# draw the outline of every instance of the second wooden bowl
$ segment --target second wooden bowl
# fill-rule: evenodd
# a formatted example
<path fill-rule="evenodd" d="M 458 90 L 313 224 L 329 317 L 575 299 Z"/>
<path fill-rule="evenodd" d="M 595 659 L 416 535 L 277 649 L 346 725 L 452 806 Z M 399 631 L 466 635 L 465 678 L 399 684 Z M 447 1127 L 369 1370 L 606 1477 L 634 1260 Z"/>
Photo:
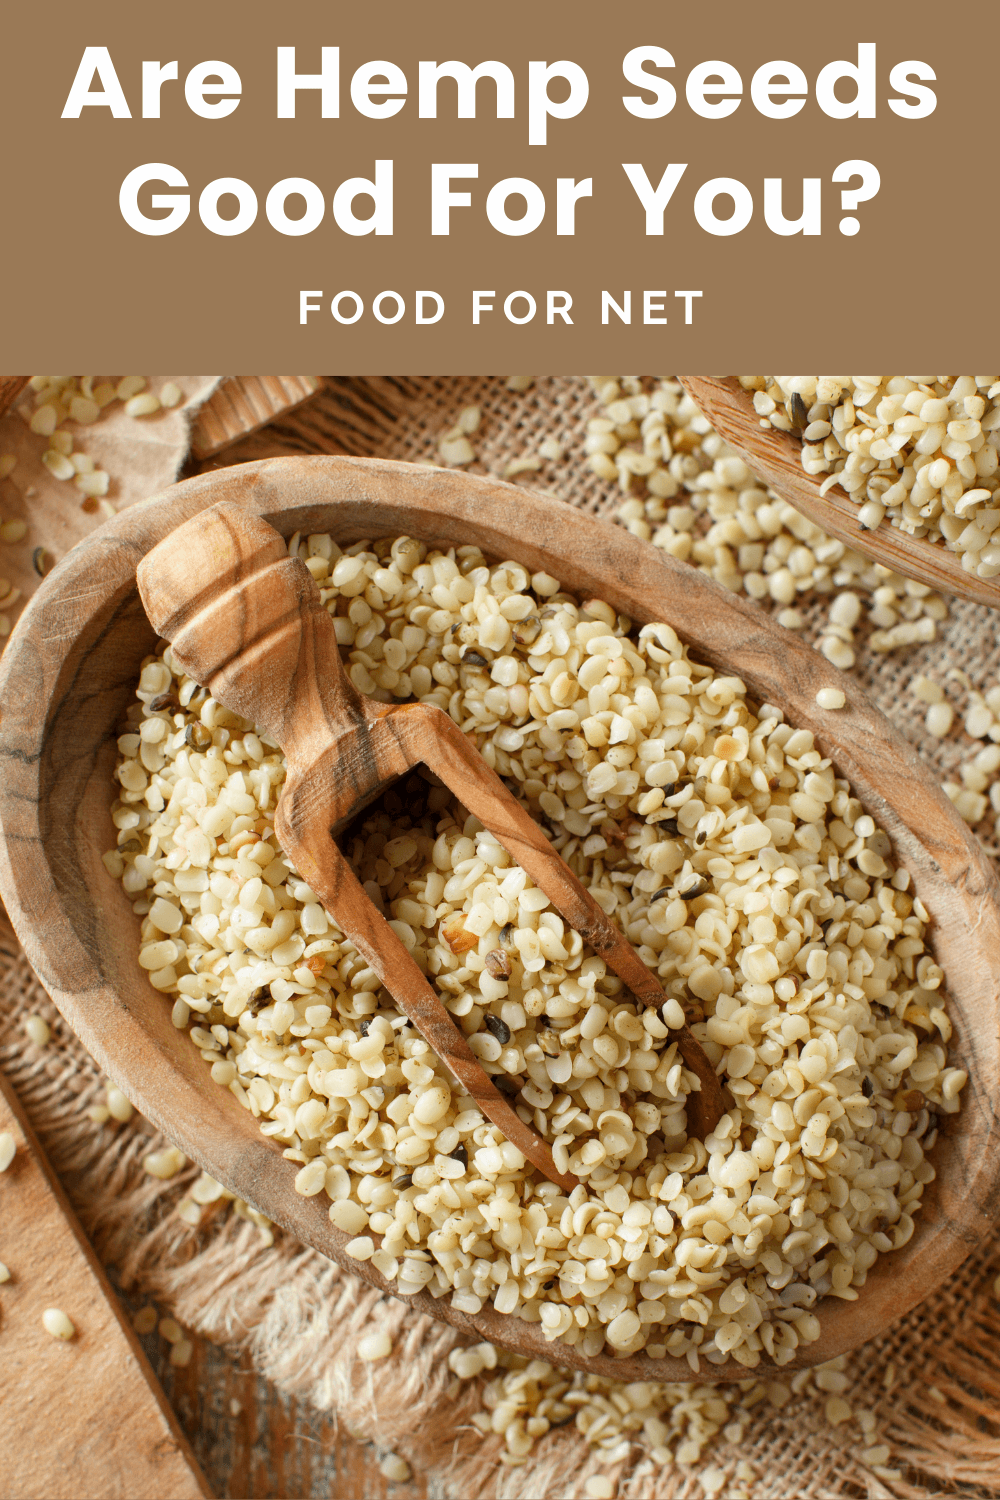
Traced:
<path fill-rule="evenodd" d="M 736 376 L 682 376 L 680 382 L 718 433 L 742 456 L 750 467 L 777 493 L 830 536 L 899 574 L 956 597 L 1000 609 L 1000 577 L 982 578 L 963 569 L 961 555 L 949 549 L 943 542 L 914 537 L 885 521 L 869 532 L 859 524 L 859 505 L 837 484 L 821 495 L 821 485 L 828 476 L 807 475 L 801 464 L 801 438 L 762 423 L 754 408 L 752 393 L 744 389 Z"/>
<path fill-rule="evenodd" d="M 927 1189 L 914 1236 L 902 1250 L 880 1257 L 856 1303 L 827 1298 L 818 1305 L 822 1337 L 799 1353 L 802 1365 L 826 1360 L 879 1334 L 932 1291 L 987 1234 L 997 1213 L 1000 1178 L 996 1101 L 1000 1093 L 997 974 L 1000 963 L 1000 892 L 988 861 L 916 754 L 854 684 L 789 633 L 688 566 L 577 510 L 501 483 L 386 461 L 340 458 L 293 458 L 244 465 L 188 481 L 115 518 L 72 551 L 45 581 L 22 617 L 0 664 L 0 892 L 30 960 L 61 1011 L 101 1066 L 143 1113 L 216 1179 L 304 1241 L 380 1288 L 393 1291 L 370 1266 L 345 1255 L 346 1235 L 331 1227 L 323 1200 L 295 1195 L 292 1169 L 230 1093 L 218 1086 L 137 963 L 138 920 L 121 886 L 107 877 L 100 855 L 115 842 L 110 810 L 117 724 L 133 695 L 141 660 L 155 644 L 139 599 L 134 572 L 140 559 L 174 527 L 220 499 L 236 500 L 284 533 L 330 531 L 341 544 L 403 532 L 427 541 L 473 545 L 559 577 L 574 591 L 604 598 L 640 623 L 665 619 L 712 666 L 741 675 L 755 701 L 779 704 L 794 724 L 811 730 L 873 817 L 885 828 L 933 920 L 932 944 L 944 972 L 953 1025 L 952 1058 L 970 1073 L 959 1114 L 948 1117 L 933 1156 L 939 1178 Z M 539 1327 L 488 1309 L 473 1318 L 423 1294 L 410 1300 L 432 1316 L 521 1353 L 627 1380 L 692 1378 L 685 1361 L 582 1356 L 570 1347 L 545 1342 Z M 814 699 L 822 686 L 839 686 L 848 696 L 847 710 L 824 713 Z M 747 1369 L 734 1362 L 702 1369 L 713 1380 L 746 1379 Z"/>

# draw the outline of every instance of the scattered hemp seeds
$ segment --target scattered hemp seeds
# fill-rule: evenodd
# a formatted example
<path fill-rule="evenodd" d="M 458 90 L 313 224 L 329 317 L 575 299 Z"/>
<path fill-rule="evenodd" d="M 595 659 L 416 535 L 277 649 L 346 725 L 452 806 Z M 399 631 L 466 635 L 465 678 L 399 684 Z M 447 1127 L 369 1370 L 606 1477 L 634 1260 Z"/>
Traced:
<path fill-rule="evenodd" d="M 150 1153 L 143 1158 L 143 1168 L 147 1175 L 164 1180 L 172 1178 L 187 1165 L 187 1157 L 176 1147 L 169 1146 Z"/>
<path fill-rule="evenodd" d="M 134 1108 L 123 1092 L 115 1086 L 109 1084 L 106 1091 L 107 1106 L 110 1116 L 119 1122 L 125 1122 L 132 1118 Z"/>
<path fill-rule="evenodd" d="M 849 1403 L 839 1396 L 832 1396 L 825 1402 L 824 1411 L 827 1422 L 834 1427 L 851 1418 L 852 1412 Z"/>
<path fill-rule="evenodd" d="M 461 411 L 455 424 L 441 435 L 438 441 L 438 452 L 442 463 L 449 467 L 457 467 L 464 466 L 474 461 L 477 455 L 470 439 L 478 430 L 482 418 L 479 406 L 468 406 Z"/>
<path fill-rule="evenodd" d="M 0 1172 L 6 1171 L 10 1166 L 15 1156 L 17 1147 L 14 1135 L 8 1131 L 2 1131 L 0 1135 Z"/>
<path fill-rule="evenodd" d="M 396 1453 L 390 1453 L 384 1456 L 379 1463 L 379 1469 L 383 1476 L 394 1483 L 403 1483 L 411 1478 L 411 1469 L 406 1460 Z"/>
<path fill-rule="evenodd" d="M 157 1328 L 158 1314 L 155 1306 L 149 1304 L 138 1310 L 133 1319 L 133 1328 L 138 1335 L 143 1336 L 150 1334 Z"/>
<path fill-rule="evenodd" d="M 372 1362 L 384 1359 L 392 1353 L 392 1341 L 390 1335 L 385 1332 L 378 1332 L 363 1336 L 358 1343 L 357 1351 L 359 1359 L 366 1362 Z"/>
<path fill-rule="evenodd" d="M 950 704 L 943 702 L 931 704 L 928 709 L 925 721 L 927 732 L 935 738 L 942 739 L 949 735 L 954 719 L 954 711 Z"/>
<path fill-rule="evenodd" d="M 123 412 L 135 420 L 144 421 L 161 409 L 172 409 L 184 401 L 184 393 L 175 381 L 165 382 L 158 395 L 147 390 L 148 377 L 46 376 L 31 376 L 28 388 L 13 409 L 33 432 L 47 442 L 40 460 L 52 478 L 74 486 L 81 510 L 108 519 L 116 514 L 116 504 L 108 498 L 113 478 L 78 444 L 86 442 L 86 431 L 115 403 L 122 403 Z M 10 580 L 0 575 L 0 650 L 13 625 L 10 609 L 22 601 L 22 590 L 12 587 Z M 0 514 L 0 543 L 18 544 L 27 535 L 28 523 L 21 518 L 5 520 Z M 32 566 L 38 577 L 46 577 L 57 559 L 46 546 L 36 546 L 32 553 Z M 4 454 L 0 456 L 0 481 L 9 478 L 17 467 L 16 454 Z M 29 505 L 36 490 L 30 484 L 22 492 Z"/>
<path fill-rule="evenodd" d="M 827 710 L 842 710 L 846 705 L 846 695 L 842 690 L 830 688 L 823 688 L 817 692 L 815 700 L 818 706 Z"/>
<path fill-rule="evenodd" d="M 6 1264 L 0 1262 L 0 1284 L 8 1282 L 11 1280 L 11 1273 Z"/>
<path fill-rule="evenodd" d="M 51 1033 L 48 1023 L 40 1015 L 32 1015 L 25 1020 L 24 1029 L 29 1039 L 40 1048 L 44 1048 L 51 1039 Z"/>
<path fill-rule="evenodd" d="M 615 1482 L 608 1476 L 600 1475 L 592 1475 L 587 1478 L 584 1486 L 585 1494 L 589 1500 L 612 1500 L 616 1492 Z"/>
<path fill-rule="evenodd" d="M 42 1323 L 45 1330 L 52 1338 L 63 1341 L 71 1341 L 75 1336 L 77 1331 L 74 1324 L 66 1313 L 60 1309 L 54 1308 L 46 1308 L 42 1316 Z"/>
<path fill-rule="evenodd" d="M 160 410 L 161 403 L 157 397 L 148 391 L 125 400 L 124 407 L 125 414 L 133 418 L 139 418 L 149 416 Z"/>
<path fill-rule="evenodd" d="M 168 1362 L 173 1366 L 181 1368 L 187 1367 L 191 1360 L 193 1352 L 193 1342 L 183 1337 L 173 1342 Z"/>
<path fill-rule="evenodd" d="M 796 1400 L 826 1417 L 830 1389 L 842 1395 L 852 1389 L 845 1356 L 799 1371 L 787 1381 L 769 1376 L 724 1384 L 644 1381 L 627 1383 L 558 1368 L 542 1360 L 528 1360 L 486 1343 L 452 1350 L 447 1361 L 456 1379 L 449 1394 L 456 1396 L 463 1384 L 487 1372 L 488 1378 L 478 1386 L 480 1405 L 470 1422 L 484 1437 L 495 1434 L 505 1439 L 500 1461 L 509 1468 L 524 1465 L 536 1444 L 551 1430 L 571 1421 L 604 1466 L 628 1461 L 638 1443 L 647 1456 L 632 1473 L 638 1479 L 645 1463 L 651 1472 L 676 1464 L 683 1471 L 701 1463 L 709 1452 L 718 1462 L 696 1474 L 702 1488 L 708 1473 L 714 1494 L 726 1486 L 728 1500 L 750 1500 L 749 1486 L 758 1476 L 744 1458 L 734 1459 L 753 1426 Z M 859 1407 L 852 1413 L 867 1446 L 876 1444 L 876 1417 L 868 1410 Z M 842 1419 L 839 1405 L 833 1408 L 834 1426 Z"/>
<path fill-rule="evenodd" d="M 32 431 L 48 439 L 51 446 L 42 454 L 42 461 L 53 477 L 73 484 L 83 497 L 81 508 L 95 510 L 108 494 L 112 476 L 96 466 L 92 457 L 75 446 L 81 430 L 94 424 L 113 403 L 120 402 L 127 416 L 141 420 L 166 407 L 177 406 L 183 399 L 183 393 L 174 381 L 165 384 L 159 397 L 146 389 L 148 377 L 142 376 L 125 376 L 117 380 L 92 376 L 36 376 L 31 377 L 28 394 L 33 398 L 34 410 L 26 398 L 17 408 Z M 62 425 L 72 422 L 77 431 L 68 430 Z"/>
<path fill-rule="evenodd" d="M 424 1288 L 472 1315 L 486 1306 L 540 1324 L 545 1337 L 594 1355 L 603 1348 L 699 1361 L 785 1364 L 818 1335 L 817 1298 L 857 1299 L 877 1257 L 910 1239 L 941 1115 L 957 1111 L 965 1073 L 949 1066 L 942 975 L 925 946 L 926 913 L 891 860 L 889 842 L 812 743 L 774 708 L 751 709 L 742 682 L 694 663 L 668 626 L 634 627 L 599 600 L 576 601 L 556 579 L 463 547 L 442 554 L 404 536 L 340 546 L 318 534 L 289 542 L 316 578 L 356 687 L 387 702 L 412 697 L 445 707 L 552 833 L 554 844 L 659 976 L 667 996 L 663 1015 L 638 1007 L 495 841 L 439 787 L 414 774 L 350 835 L 344 849 L 366 890 L 425 968 L 481 1060 L 580 1183 L 568 1196 L 540 1178 L 462 1092 L 278 849 L 272 823 L 286 768 L 278 747 L 178 672 L 169 651 L 146 660 L 118 752 L 117 848 L 104 857 L 142 919 L 139 962 L 171 1007 L 184 1000 L 189 1035 L 213 1074 L 284 1148 L 299 1193 L 325 1194 L 351 1254 L 370 1263 L 405 1296 Z M 680 1002 L 729 1085 L 735 1105 L 705 1143 L 687 1135 L 685 1103 L 693 1082 L 668 1035 Z"/>

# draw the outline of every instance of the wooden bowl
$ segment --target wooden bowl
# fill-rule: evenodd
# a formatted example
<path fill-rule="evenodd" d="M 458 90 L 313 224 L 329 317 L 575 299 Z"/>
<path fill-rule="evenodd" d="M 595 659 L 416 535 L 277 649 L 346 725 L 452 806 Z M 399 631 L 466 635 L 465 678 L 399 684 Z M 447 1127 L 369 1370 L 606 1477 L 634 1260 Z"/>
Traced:
<path fill-rule="evenodd" d="M 110 817 L 116 727 L 133 695 L 140 662 L 155 646 L 134 582 L 137 563 L 150 548 L 194 512 L 224 498 L 238 501 L 284 533 L 329 531 L 342 543 L 404 532 L 427 541 L 468 544 L 558 576 L 573 590 L 600 596 L 639 622 L 667 620 L 701 660 L 742 677 L 755 701 L 779 704 L 793 723 L 809 729 L 886 832 L 934 921 L 933 948 L 945 974 L 954 1028 L 951 1057 L 969 1072 L 960 1113 L 948 1117 L 933 1156 L 939 1179 L 926 1190 L 914 1237 L 902 1250 L 880 1257 L 856 1303 L 827 1298 L 818 1305 L 822 1336 L 800 1353 L 802 1365 L 828 1359 L 875 1336 L 931 1292 L 987 1234 L 997 1212 L 1000 1169 L 995 1102 L 1000 1091 L 997 972 L 1000 949 L 1000 890 L 986 858 L 913 750 L 855 685 L 792 635 L 688 566 L 577 510 L 506 484 L 382 460 L 308 457 L 267 460 L 191 479 L 120 515 L 75 547 L 50 575 L 25 611 L 0 664 L 0 890 L 26 953 L 55 1002 L 100 1065 L 144 1114 L 215 1178 L 310 1245 L 383 1290 L 392 1290 L 370 1266 L 350 1259 L 321 1199 L 295 1195 L 292 1168 L 230 1093 L 216 1085 L 188 1037 L 171 1025 L 170 1007 L 137 964 L 138 921 L 122 888 L 105 873 L 100 855 L 116 841 Z M 467 1333 L 525 1354 L 624 1379 L 691 1379 L 686 1361 L 582 1356 L 572 1348 L 543 1340 L 539 1327 L 487 1309 L 473 1318 L 421 1293 L 414 1304 Z M 847 710 L 822 712 L 814 699 L 822 686 L 837 686 L 847 694 Z M 746 1379 L 747 1369 L 733 1362 L 701 1369 L 712 1380 Z"/>
<path fill-rule="evenodd" d="M 718 433 L 776 493 L 831 536 L 882 565 L 931 588 L 970 601 L 1000 608 L 1000 577 L 982 578 L 963 569 L 961 556 L 942 543 L 911 536 L 886 520 L 873 530 L 863 530 L 858 519 L 859 506 L 836 484 L 824 496 L 819 492 L 826 475 L 811 476 L 802 468 L 800 436 L 763 425 L 753 405 L 753 393 L 742 388 L 737 377 L 683 376 L 680 382 Z"/>

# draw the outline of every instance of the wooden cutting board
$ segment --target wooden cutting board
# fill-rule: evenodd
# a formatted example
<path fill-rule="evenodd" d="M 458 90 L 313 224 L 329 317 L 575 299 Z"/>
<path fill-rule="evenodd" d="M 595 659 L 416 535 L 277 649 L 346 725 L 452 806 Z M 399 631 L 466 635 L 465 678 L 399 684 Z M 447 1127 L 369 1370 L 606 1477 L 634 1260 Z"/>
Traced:
<path fill-rule="evenodd" d="M 9 1083 L 0 1072 L 0 1132 L 10 1132 L 18 1145 L 14 1161 L 0 1176 L 0 1258 L 12 1275 L 0 1288 L 0 1493 L 7 1500 L 208 1500 L 212 1495 L 133 1331 L 42 1150 Z M 63 1310 L 76 1326 L 76 1335 L 69 1343 L 54 1339 L 42 1327 L 42 1313 L 51 1306 Z"/>

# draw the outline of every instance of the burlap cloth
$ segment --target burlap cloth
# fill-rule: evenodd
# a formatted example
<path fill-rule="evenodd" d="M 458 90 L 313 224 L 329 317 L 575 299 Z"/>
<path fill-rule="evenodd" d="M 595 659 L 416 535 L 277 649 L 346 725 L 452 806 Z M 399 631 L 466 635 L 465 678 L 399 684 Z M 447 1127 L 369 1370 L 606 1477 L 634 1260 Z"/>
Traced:
<path fill-rule="evenodd" d="M 0 928 L 0 1063 L 14 1083 L 100 1254 L 123 1284 L 152 1296 L 186 1327 L 213 1340 L 238 1345 L 277 1386 L 336 1414 L 353 1430 L 405 1455 L 442 1496 L 578 1500 L 590 1474 L 605 1472 L 572 1426 L 548 1434 L 521 1469 L 499 1465 L 500 1437 L 485 1440 L 467 1423 L 477 1404 L 474 1384 L 455 1393 L 445 1357 L 458 1340 L 453 1331 L 380 1294 L 279 1231 L 268 1246 L 259 1230 L 219 1202 L 194 1230 L 174 1212 L 196 1169 L 164 1184 L 143 1174 L 141 1158 L 159 1139 L 144 1121 L 94 1126 L 85 1111 L 104 1098 L 100 1073 L 43 993 L 8 929 Z M 707 1450 L 702 1462 L 731 1469 L 737 1458 L 748 1458 L 759 1476 L 750 1486 L 753 1497 L 920 1497 L 937 1494 L 1000 1496 L 1000 1303 L 992 1291 L 1000 1266 L 1000 1234 L 974 1252 L 944 1288 L 850 1362 L 852 1404 L 871 1408 L 903 1479 L 882 1482 L 862 1464 L 860 1431 L 853 1422 L 830 1428 L 814 1395 L 759 1417 L 737 1451 L 726 1445 Z M 525 393 L 510 393 L 501 378 L 337 381 L 307 406 L 222 456 L 216 464 L 290 452 L 345 451 L 412 460 L 435 458 L 437 438 L 466 404 L 478 404 L 483 414 L 472 471 L 502 473 L 509 459 L 535 451 L 542 438 L 555 435 L 565 444 L 565 458 L 525 477 L 536 488 L 610 519 L 621 497 L 584 467 L 585 421 L 598 412 L 585 380 L 544 377 Z M 937 643 L 881 658 L 861 648 L 855 674 L 943 777 L 976 748 L 956 729 L 944 743 L 924 734 L 923 709 L 904 689 L 919 670 L 943 682 L 948 668 L 962 667 L 982 691 L 1000 681 L 996 616 L 983 607 L 953 603 Z M 637 1443 L 630 1459 L 611 1471 L 623 1500 L 702 1496 L 697 1467 L 650 1472 Z M 395 1353 L 375 1366 L 355 1358 L 358 1337 L 376 1328 L 392 1333 Z M 25 1042 L 22 1021 L 35 1011 L 51 1022 L 54 1040 L 43 1052 Z"/>

